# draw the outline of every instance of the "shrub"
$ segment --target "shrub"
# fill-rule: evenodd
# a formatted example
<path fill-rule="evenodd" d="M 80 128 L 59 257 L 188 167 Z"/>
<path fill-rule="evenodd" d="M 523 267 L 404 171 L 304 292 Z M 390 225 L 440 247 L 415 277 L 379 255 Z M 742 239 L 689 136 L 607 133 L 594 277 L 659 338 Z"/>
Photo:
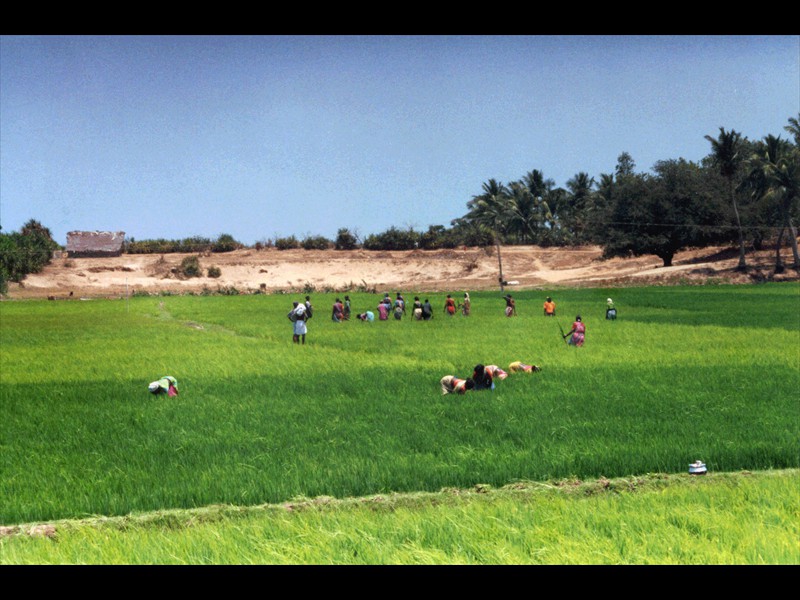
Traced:
<path fill-rule="evenodd" d="M 276 238 L 275 243 L 275 247 L 279 250 L 283 250 L 296 249 L 300 247 L 300 243 L 299 242 L 294 235 L 284 238 Z"/>
<path fill-rule="evenodd" d="M 13 232 L 9 234 L 0 234 L 0 292 L 6 293 L 8 281 L 21 282 L 27 274 L 40 272 L 44 266 L 51 262 L 53 252 L 60 247 L 53 239 L 49 229 L 41 225 L 38 221 L 31 219 L 23 227 L 20 232 Z"/>
<path fill-rule="evenodd" d="M 338 231 L 334 246 L 336 250 L 352 250 L 358 247 L 358 238 L 346 228 L 340 228 Z"/>
<path fill-rule="evenodd" d="M 201 270 L 198 256 L 187 256 L 182 261 L 180 265 L 179 272 L 181 274 L 185 277 L 197 277 L 201 276 Z"/>
<path fill-rule="evenodd" d="M 229 252 L 245 247 L 241 243 L 237 241 L 229 234 L 220 234 L 212 247 L 212 252 Z"/>
<path fill-rule="evenodd" d="M 221 275 L 221 269 L 216 266 L 212 266 L 208 268 L 207 272 L 207 276 L 211 278 L 219 278 Z"/>
<path fill-rule="evenodd" d="M 207 252 L 211 249 L 212 243 L 210 239 L 198 236 L 194 236 L 182 240 L 173 244 L 176 252 L 187 253 L 198 253 Z"/>
<path fill-rule="evenodd" d="M 417 248 L 419 241 L 419 233 L 410 228 L 407 230 L 401 230 L 394 227 L 392 227 L 385 232 L 378 234 L 372 234 L 367 237 L 364 242 L 364 248 L 368 250 L 408 250 Z"/>
<path fill-rule="evenodd" d="M 392 227 L 383 234 L 382 236 L 387 250 L 410 250 L 418 247 L 419 234 L 412 229 L 402 230 Z"/>
<path fill-rule="evenodd" d="M 326 250 L 330 248 L 333 244 L 331 241 L 323 236 L 307 236 L 301 243 L 302 247 L 306 250 Z"/>

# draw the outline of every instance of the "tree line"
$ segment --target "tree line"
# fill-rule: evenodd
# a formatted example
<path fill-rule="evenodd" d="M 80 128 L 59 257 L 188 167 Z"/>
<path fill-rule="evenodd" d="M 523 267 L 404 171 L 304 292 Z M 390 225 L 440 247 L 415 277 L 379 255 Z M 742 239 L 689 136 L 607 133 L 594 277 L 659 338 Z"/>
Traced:
<path fill-rule="evenodd" d="M 681 249 L 731 243 L 739 245 L 739 269 L 746 269 L 746 247 L 761 248 L 766 241 L 776 240 L 776 272 L 784 270 L 780 255 L 780 246 L 785 234 L 792 249 L 794 269 L 800 269 L 795 225 L 800 197 L 800 126 L 797 118 L 790 118 L 784 129 L 791 135 L 790 140 L 769 135 L 754 143 L 733 130 L 720 129 L 716 137 L 705 135 L 710 144 L 710 153 L 698 163 L 681 159 L 658 160 L 650 173 L 637 172 L 633 158 L 626 152 L 620 153 L 613 173 L 601 174 L 597 180 L 582 171 L 567 182 L 566 188 L 558 188 L 538 170 L 532 170 L 519 180 L 506 185 L 492 178 L 484 183 L 482 191 L 467 203 L 467 213 L 453 223 L 487 227 L 499 251 L 500 244 L 536 244 L 546 246 L 593 244 L 602 245 L 604 257 L 655 254 L 669 267 L 675 254 Z"/>

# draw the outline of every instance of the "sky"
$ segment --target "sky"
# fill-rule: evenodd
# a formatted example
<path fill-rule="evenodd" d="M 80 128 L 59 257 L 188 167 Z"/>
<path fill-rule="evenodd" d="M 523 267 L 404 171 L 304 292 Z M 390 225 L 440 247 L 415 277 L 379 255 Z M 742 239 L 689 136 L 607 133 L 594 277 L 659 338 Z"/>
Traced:
<path fill-rule="evenodd" d="M 490 178 L 508 184 L 536 168 L 561 188 L 580 171 L 595 178 L 614 171 L 620 153 L 630 153 L 639 172 L 649 172 L 657 161 L 681 158 L 698 162 L 712 151 L 706 135 L 717 136 L 721 126 L 756 141 L 770 134 L 789 138 L 783 127 L 800 113 L 800 36 L 459 36 L 455 35 L 325 36 L 5 36 L 0 36 L 0 225 L 5 233 L 18 230 L 32 218 L 44 224 L 62 246 L 69 231 L 123 231 L 129 240 L 231 236 L 247 246 L 281 237 L 335 236 L 344 227 L 362 238 L 394 227 L 426 231 L 431 224 L 449 226 Z"/>

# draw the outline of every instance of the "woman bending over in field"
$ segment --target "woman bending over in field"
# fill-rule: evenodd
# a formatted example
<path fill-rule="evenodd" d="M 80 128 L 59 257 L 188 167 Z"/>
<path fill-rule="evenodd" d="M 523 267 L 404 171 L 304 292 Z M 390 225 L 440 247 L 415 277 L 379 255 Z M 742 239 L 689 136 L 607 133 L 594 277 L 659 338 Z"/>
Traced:
<path fill-rule="evenodd" d="M 442 395 L 445 395 L 450 393 L 454 393 L 464 395 L 466 391 L 474 389 L 476 383 L 471 378 L 463 379 L 450 375 L 444 377 L 440 380 Z"/>

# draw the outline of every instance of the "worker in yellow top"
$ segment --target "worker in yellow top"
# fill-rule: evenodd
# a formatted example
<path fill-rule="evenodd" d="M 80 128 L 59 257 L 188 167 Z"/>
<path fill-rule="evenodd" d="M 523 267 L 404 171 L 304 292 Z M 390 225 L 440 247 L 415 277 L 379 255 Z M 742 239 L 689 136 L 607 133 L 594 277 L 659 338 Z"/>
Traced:
<path fill-rule="evenodd" d="M 509 364 L 509 371 L 513 373 L 524 372 L 537 372 L 541 370 L 541 368 L 535 365 L 531 365 L 523 363 L 519 361 L 515 361 Z"/>

